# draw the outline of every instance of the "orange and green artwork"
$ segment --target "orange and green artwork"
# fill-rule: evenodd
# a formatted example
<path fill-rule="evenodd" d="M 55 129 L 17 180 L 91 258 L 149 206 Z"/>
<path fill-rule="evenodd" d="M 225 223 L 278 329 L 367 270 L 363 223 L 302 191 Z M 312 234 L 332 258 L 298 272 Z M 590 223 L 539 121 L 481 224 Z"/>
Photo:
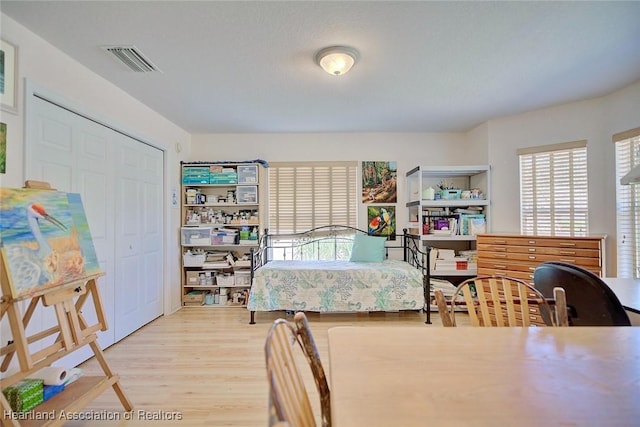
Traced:
<path fill-rule="evenodd" d="M 389 240 L 396 240 L 396 220 L 395 216 L 396 212 L 394 204 L 389 206 L 368 206 L 367 213 L 368 211 L 368 234 L 376 236 L 385 236 Z"/>
<path fill-rule="evenodd" d="M 13 298 L 29 295 L 44 289 L 57 287 L 99 273 L 100 269 L 80 195 L 49 190 L 0 188 L 0 247 Z"/>

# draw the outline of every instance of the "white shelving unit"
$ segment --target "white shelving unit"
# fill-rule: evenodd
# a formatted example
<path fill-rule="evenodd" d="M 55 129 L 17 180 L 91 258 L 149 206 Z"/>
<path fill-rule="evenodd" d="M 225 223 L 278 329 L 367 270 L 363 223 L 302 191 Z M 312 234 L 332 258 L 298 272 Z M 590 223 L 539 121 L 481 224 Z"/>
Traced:
<path fill-rule="evenodd" d="M 454 249 L 455 251 L 476 249 L 474 228 L 469 226 L 470 218 L 484 216 L 484 232 L 489 232 L 490 206 L 490 165 L 476 165 L 474 166 L 419 166 L 406 173 L 407 205 L 409 216 L 407 226 L 411 233 L 419 236 L 426 246 L 443 249 Z M 461 269 L 456 268 L 441 269 L 430 269 L 430 275 L 437 277 L 455 277 L 474 276 L 478 272 L 476 267 Z M 439 195 L 438 185 L 445 183 L 453 190 L 443 192 L 441 199 L 436 199 Z"/>
<path fill-rule="evenodd" d="M 241 260 L 241 255 L 250 255 L 253 248 L 257 250 L 266 209 L 262 203 L 261 184 L 265 169 L 257 162 L 232 163 L 228 162 L 182 162 L 181 240 L 182 260 L 182 302 L 184 306 L 231 307 L 245 307 L 251 283 L 251 256 L 246 260 Z M 230 253 L 240 257 L 233 265 L 226 262 L 224 255 Z"/>

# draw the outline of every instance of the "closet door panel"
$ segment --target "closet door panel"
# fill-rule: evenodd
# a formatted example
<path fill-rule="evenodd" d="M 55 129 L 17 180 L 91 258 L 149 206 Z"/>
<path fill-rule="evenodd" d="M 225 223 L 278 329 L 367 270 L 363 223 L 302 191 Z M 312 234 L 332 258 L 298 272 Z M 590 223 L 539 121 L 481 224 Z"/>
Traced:
<path fill-rule="evenodd" d="M 112 166 L 108 154 L 108 137 L 110 130 L 69 111 L 58 107 L 48 102 L 35 98 L 34 109 L 29 111 L 30 138 L 26 142 L 26 177 L 47 182 L 60 191 L 72 192 L 81 194 L 97 255 L 102 269 L 108 274 L 98 280 L 104 308 L 108 323 L 113 322 L 113 278 L 112 274 L 113 254 L 113 227 L 108 227 L 109 203 L 106 195 L 110 194 L 108 172 Z M 58 324 L 53 310 L 39 308 L 32 322 L 33 330 L 28 332 L 36 332 Z M 64 366 L 73 366 L 87 359 L 93 354 L 88 347 L 71 354 L 55 364 Z M 97 333 L 100 345 L 105 347 L 114 343 L 114 334 L 112 330 Z M 83 314 L 89 323 L 94 323 L 97 317 L 92 304 L 88 303 L 83 310 Z"/>
<path fill-rule="evenodd" d="M 98 333 L 100 345 L 106 347 L 162 314 L 163 225 L 163 152 L 142 142 L 73 112 L 73 106 L 60 106 L 31 93 L 26 109 L 25 178 L 51 182 L 59 190 L 81 194 L 101 269 L 107 274 L 98 280 L 109 330 Z M 37 333 L 56 322 L 53 314 L 36 312 L 28 332 Z M 61 359 L 57 365 L 76 365 L 93 353 L 83 356 L 81 350 L 69 356 L 79 356 L 79 360 Z M 95 319 L 95 311 L 87 304 L 83 313 L 90 323 Z M 158 310 L 149 311 L 148 307 L 158 306 Z"/>
<path fill-rule="evenodd" d="M 116 317 L 115 332 L 117 341 L 139 327 L 151 321 L 162 314 L 162 246 L 162 177 L 163 173 L 162 152 L 144 144 L 137 144 L 126 138 L 121 138 L 117 147 L 118 170 L 116 198 L 116 216 L 115 221 L 120 241 L 117 245 L 116 262 L 116 301 L 126 300 L 121 309 L 116 306 Z"/>

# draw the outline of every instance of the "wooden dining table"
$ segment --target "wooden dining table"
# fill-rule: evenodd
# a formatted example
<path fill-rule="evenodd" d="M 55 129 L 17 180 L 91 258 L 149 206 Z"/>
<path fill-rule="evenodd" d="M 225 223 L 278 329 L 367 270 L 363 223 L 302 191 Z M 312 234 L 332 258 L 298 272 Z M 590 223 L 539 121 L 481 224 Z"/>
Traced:
<path fill-rule="evenodd" d="M 329 329 L 328 334 L 332 419 L 334 427 L 379 426 L 406 427 L 417 426 L 640 426 L 640 327 L 506 327 L 486 328 L 478 327 L 344 326 Z"/>

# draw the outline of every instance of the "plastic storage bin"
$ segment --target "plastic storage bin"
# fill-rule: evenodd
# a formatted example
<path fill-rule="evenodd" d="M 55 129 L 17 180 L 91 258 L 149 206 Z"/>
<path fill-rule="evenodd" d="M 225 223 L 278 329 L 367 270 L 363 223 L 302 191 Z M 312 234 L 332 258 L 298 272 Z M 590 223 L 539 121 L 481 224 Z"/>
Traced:
<path fill-rule="evenodd" d="M 206 258 L 206 254 L 196 254 L 189 252 L 183 253 L 183 265 L 186 267 L 201 267 L 204 263 Z"/>
<path fill-rule="evenodd" d="M 250 280 L 251 272 L 249 271 L 235 271 L 235 285 L 238 286 L 249 286 L 251 285 Z"/>
<path fill-rule="evenodd" d="M 230 287 L 235 285 L 235 279 L 234 275 L 221 274 L 217 274 L 219 275 L 216 275 L 216 285 L 222 287 Z"/>
<path fill-rule="evenodd" d="M 182 245 L 212 245 L 212 227 L 182 227 L 181 230 Z"/>
<path fill-rule="evenodd" d="M 238 204 L 258 204 L 258 195 L 257 186 L 237 186 L 236 191 L 236 198 Z"/>
<path fill-rule="evenodd" d="M 237 172 L 238 184 L 258 184 L 258 165 L 239 165 L 237 168 Z"/>

